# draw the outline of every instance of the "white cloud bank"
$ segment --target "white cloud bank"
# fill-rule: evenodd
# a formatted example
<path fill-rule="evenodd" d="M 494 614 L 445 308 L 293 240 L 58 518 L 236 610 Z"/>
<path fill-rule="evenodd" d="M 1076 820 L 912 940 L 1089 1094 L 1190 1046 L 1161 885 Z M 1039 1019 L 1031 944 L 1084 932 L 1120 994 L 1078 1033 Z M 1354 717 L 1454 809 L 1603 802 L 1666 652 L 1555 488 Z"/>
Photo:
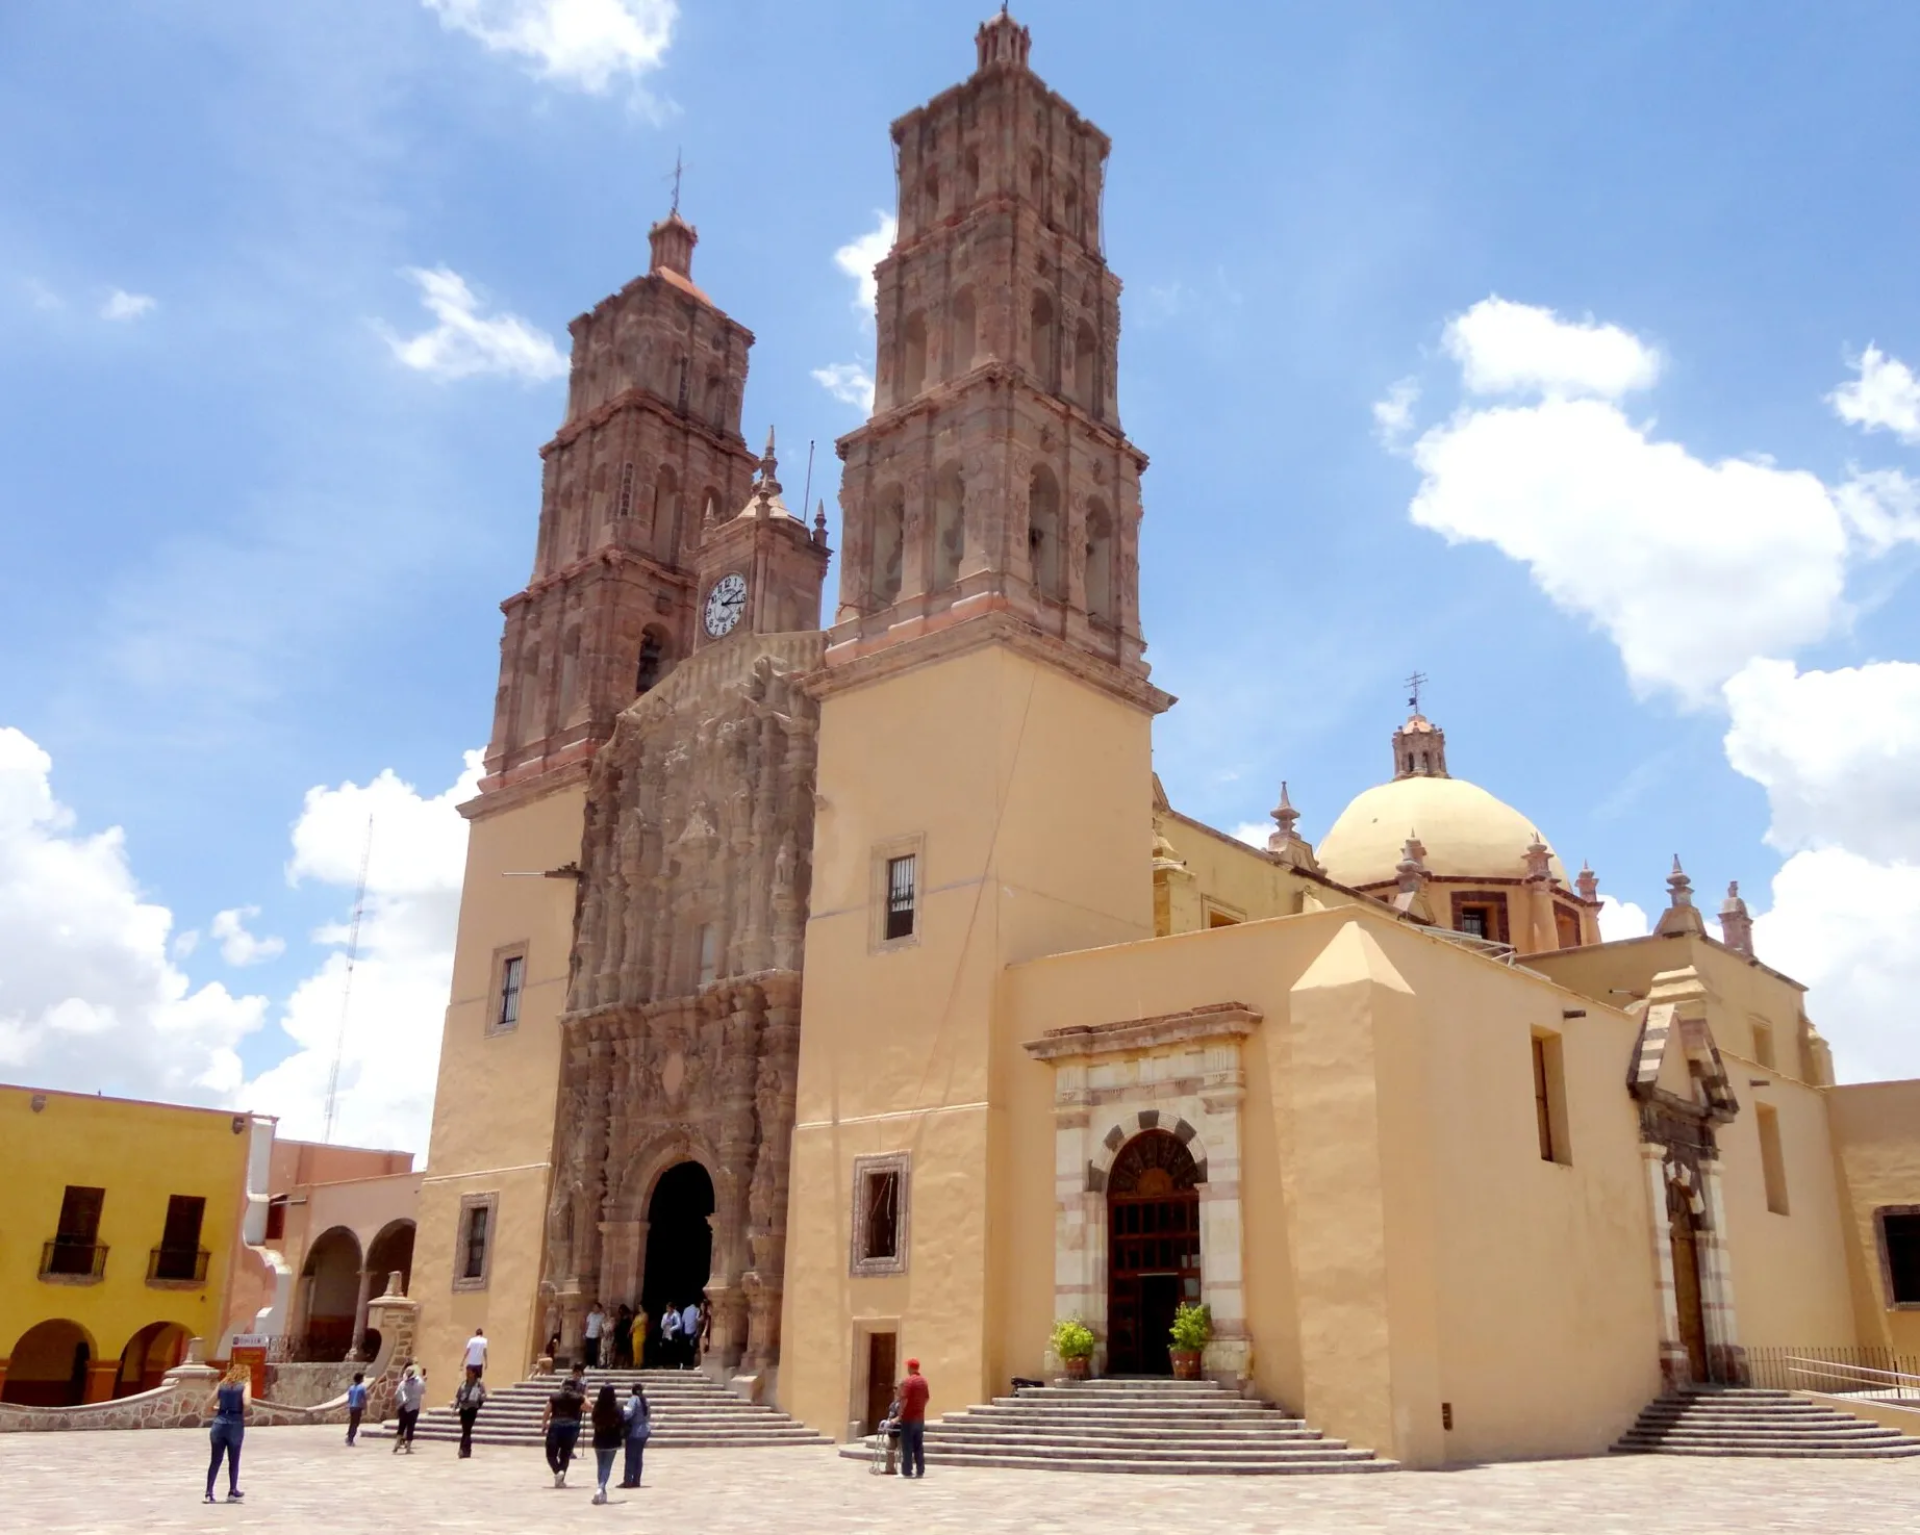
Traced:
<path fill-rule="evenodd" d="M 100 309 L 100 318 L 115 322 L 129 322 L 143 317 L 156 307 L 158 301 L 150 295 L 130 292 L 115 288 Z"/>
<path fill-rule="evenodd" d="M 460 275 L 443 266 L 432 269 L 408 268 L 405 273 L 421 289 L 421 301 L 437 322 L 432 328 L 406 338 L 380 327 L 396 359 L 406 366 L 443 381 L 488 375 L 515 377 L 537 383 L 566 375 L 569 361 L 548 335 L 513 313 L 482 314 L 480 299 Z"/>
<path fill-rule="evenodd" d="M 422 0 L 446 29 L 470 35 L 492 52 L 516 55 L 531 62 L 537 77 L 594 94 L 603 93 L 617 77 L 637 78 L 662 66 L 678 14 L 677 0 Z"/>
<path fill-rule="evenodd" d="M 891 250 L 897 236 L 897 221 L 893 215 L 876 209 L 874 228 L 835 250 L 833 264 L 856 284 L 852 306 L 860 317 L 860 331 L 870 336 L 874 331 L 878 289 L 874 268 Z M 865 365 L 859 362 L 832 363 L 812 370 L 812 377 L 836 399 L 870 413 L 874 403 L 874 379 Z"/>
<path fill-rule="evenodd" d="M 1450 321 L 1443 335 L 1443 348 L 1460 366 L 1464 388 L 1475 394 L 1542 393 L 1552 397 L 1593 396 L 1610 399 L 1653 386 L 1662 368 L 1659 352 L 1618 326 L 1592 321 L 1568 321 L 1549 310 L 1491 296 Z"/>
<path fill-rule="evenodd" d="M 327 1080 L 341 1033 L 348 914 L 371 814 L 375 826 L 366 905 L 344 1039 L 335 1141 L 419 1150 L 426 1148 L 465 853 L 466 824 L 455 809 L 478 785 L 480 754 L 469 753 L 459 779 L 443 793 L 427 796 L 385 771 L 367 784 L 312 789 L 293 828 L 289 880 L 323 883 L 339 896 L 341 917 L 312 936 L 324 955 L 278 1011 L 291 1054 L 249 1082 L 237 1046 L 268 1021 L 268 997 L 234 995 L 218 982 L 195 987 L 179 963 L 199 950 L 163 906 L 142 900 L 119 828 L 83 836 L 53 793 L 51 757 L 18 729 L 0 728 L 0 1078 L 38 1086 L 253 1109 L 279 1115 L 281 1135 L 312 1138 L 322 1133 Z M 206 930 L 226 964 L 245 965 L 275 957 L 285 943 L 248 932 L 256 907 L 218 912 Z"/>

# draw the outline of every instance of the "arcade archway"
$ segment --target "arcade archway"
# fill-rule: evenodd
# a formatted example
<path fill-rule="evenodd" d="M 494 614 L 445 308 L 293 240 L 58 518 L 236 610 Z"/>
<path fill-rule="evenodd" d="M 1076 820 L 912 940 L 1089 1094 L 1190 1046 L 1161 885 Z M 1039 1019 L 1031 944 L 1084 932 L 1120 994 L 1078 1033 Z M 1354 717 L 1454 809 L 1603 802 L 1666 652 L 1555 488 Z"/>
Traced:
<path fill-rule="evenodd" d="M 657 1182 L 647 1208 L 647 1244 L 640 1305 L 648 1323 L 646 1334 L 650 1351 L 661 1314 L 669 1306 L 680 1308 L 700 1302 L 711 1275 L 713 1237 L 710 1219 L 716 1207 L 712 1179 L 700 1162 L 684 1161 L 668 1169 Z"/>
<path fill-rule="evenodd" d="M 1166 1130 L 1144 1130 L 1122 1148 L 1107 1177 L 1109 1250 L 1108 1369 L 1111 1374 L 1171 1374 L 1170 1329 L 1177 1306 L 1201 1299 L 1201 1251 L 1197 1165 L 1184 1143 Z"/>
<path fill-rule="evenodd" d="M 31 1406 L 74 1406 L 85 1401 L 93 1343 L 87 1331 L 69 1319 L 43 1321 L 25 1331 L 13 1345 L 0 1402 Z"/>

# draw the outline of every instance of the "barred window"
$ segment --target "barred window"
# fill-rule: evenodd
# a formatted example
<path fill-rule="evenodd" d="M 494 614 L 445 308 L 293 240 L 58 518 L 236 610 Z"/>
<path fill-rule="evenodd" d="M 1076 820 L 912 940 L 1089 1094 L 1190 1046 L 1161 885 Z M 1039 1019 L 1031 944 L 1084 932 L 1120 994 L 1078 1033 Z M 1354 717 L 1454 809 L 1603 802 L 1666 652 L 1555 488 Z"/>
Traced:
<path fill-rule="evenodd" d="M 461 1278 L 469 1280 L 478 1280 L 485 1276 L 488 1232 L 490 1222 L 491 1208 L 485 1205 L 476 1205 L 469 1208 L 463 1244 L 463 1260 Z"/>
<path fill-rule="evenodd" d="M 889 941 L 912 936 L 915 930 L 915 892 L 916 858 L 913 854 L 889 859 L 887 865 L 887 904 L 885 917 L 884 938 Z"/>
<path fill-rule="evenodd" d="M 865 1235 L 861 1256 L 863 1260 L 895 1259 L 898 1255 L 898 1215 L 899 1175 L 897 1171 L 888 1170 L 866 1174 L 864 1196 L 866 1206 Z"/>
<path fill-rule="evenodd" d="M 525 957 L 521 955 L 509 955 L 502 961 L 495 1022 L 495 1030 L 508 1030 L 516 1027 L 518 1021 L 524 974 Z"/>

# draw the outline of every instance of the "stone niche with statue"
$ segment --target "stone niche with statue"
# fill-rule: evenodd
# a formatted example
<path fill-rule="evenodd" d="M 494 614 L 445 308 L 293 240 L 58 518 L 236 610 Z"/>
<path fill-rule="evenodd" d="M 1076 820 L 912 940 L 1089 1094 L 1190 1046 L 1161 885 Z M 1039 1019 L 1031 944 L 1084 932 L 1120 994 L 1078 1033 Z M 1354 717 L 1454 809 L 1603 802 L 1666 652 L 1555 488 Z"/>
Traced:
<path fill-rule="evenodd" d="M 799 681 L 820 664 L 823 635 L 742 633 L 697 652 L 626 710 L 592 765 L 586 816 L 542 1287 L 548 1333 L 578 1358 L 591 1302 L 651 1310 L 706 1295 L 713 1317 L 705 1357 L 728 1369 L 759 1373 L 776 1364 L 800 1013 L 801 967 L 810 880 L 818 709 Z"/>

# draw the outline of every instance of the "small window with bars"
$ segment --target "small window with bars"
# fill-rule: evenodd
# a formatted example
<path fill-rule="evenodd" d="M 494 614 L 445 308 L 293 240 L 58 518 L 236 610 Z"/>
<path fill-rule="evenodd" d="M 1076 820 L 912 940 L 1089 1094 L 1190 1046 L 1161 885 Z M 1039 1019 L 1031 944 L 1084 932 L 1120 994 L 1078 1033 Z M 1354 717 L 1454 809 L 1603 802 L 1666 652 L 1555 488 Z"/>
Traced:
<path fill-rule="evenodd" d="M 853 1234 L 850 1269 L 853 1278 L 903 1273 L 907 1268 L 908 1226 L 909 1154 L 901 1152 L 855 1157 L 853 1171 Z"/>
<path fill-rule="evenodd" d="M 515 1030 L 519 1021 L 524 984 L 526 957 L 524 951 L 505 953 L 499 957 L 490 1031 L 495 1033 Z"/>
<path fill-rule="evenodd" d="M 886 902 L 883 936 L 887 942 L 914 936 L 916 919 L 916 881 L 917 855 L 909 854 L 888 858 L 886 866 Z"/>
<path fill-rule="evenodd" d="M 488 1279 L 493 1221 L 498 1195 L 490 1193 L 464 1196 L 460 1208 L 455 1257 L 456 1261 L 454 1284 L 456 1290 L 484 1289 Z"/>

